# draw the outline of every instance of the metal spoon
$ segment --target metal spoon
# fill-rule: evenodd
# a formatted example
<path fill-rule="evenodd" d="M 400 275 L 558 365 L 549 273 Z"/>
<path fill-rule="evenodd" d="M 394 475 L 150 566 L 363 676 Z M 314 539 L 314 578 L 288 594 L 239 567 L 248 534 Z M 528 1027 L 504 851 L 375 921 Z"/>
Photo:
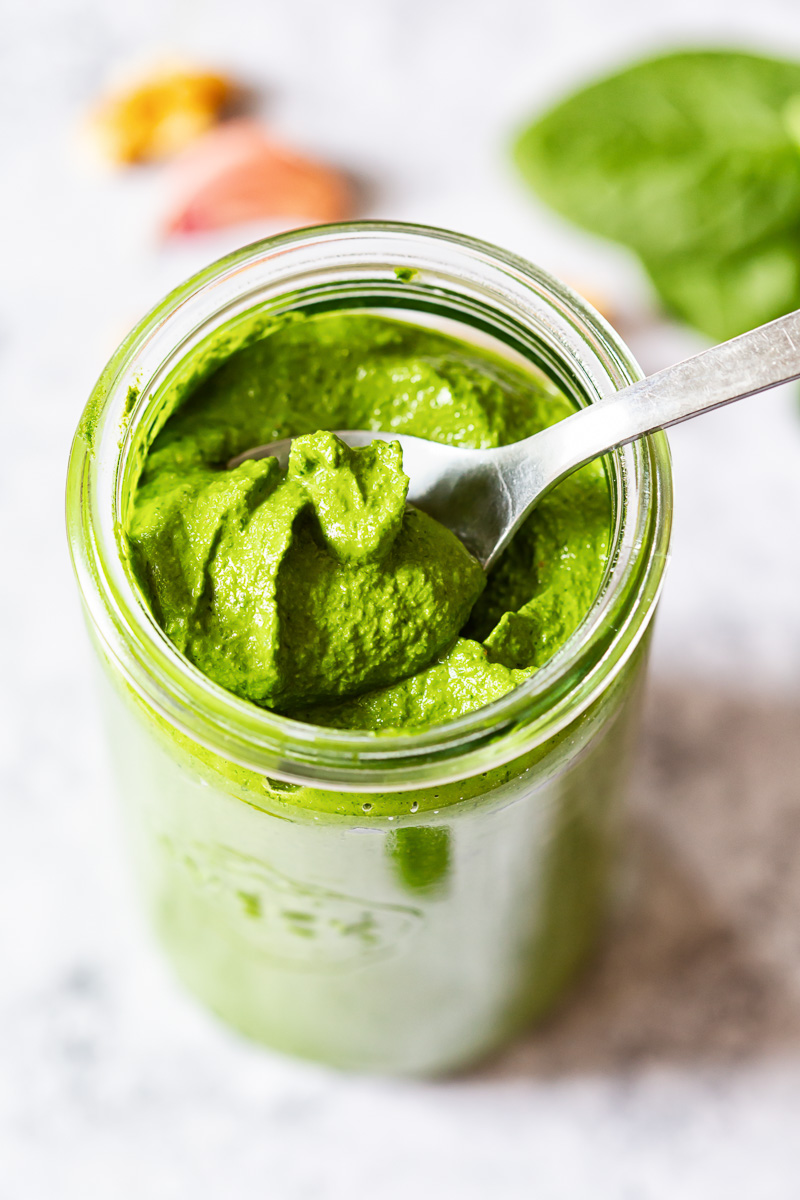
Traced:
<path fill-rule="evenodd" d="M 799 310 L 656 373 L 582 409 L 527 439 L 491 450 L 463 449 L 404 434 L 368 431 L 337 431 L 337 435 L 350 446 L 362 446 L 377 438 L 397 441 L 402 445 L 404 469 L 410 479 L 408 500 L 452 530 L 488 571 L 539 499 L 569 474 L 606 451 L 718 407 L 800 377 L 800 314 Z M 247 459 L 275 456 L 285 465 L 293 438 L 249 449 L 226 464 L 232 469 Z"/>

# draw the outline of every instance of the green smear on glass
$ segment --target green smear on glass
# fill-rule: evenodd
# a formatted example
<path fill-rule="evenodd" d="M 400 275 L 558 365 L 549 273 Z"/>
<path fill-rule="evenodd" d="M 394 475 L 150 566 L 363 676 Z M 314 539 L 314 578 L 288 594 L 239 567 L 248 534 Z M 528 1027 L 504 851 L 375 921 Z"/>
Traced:
<path fill-rule="evenodd" d="M 441 890 L 446 881 L 450 866 L 450 833 L 446 827 L 418 826 L 399 829 L 392 832 L 387 839 L 387 852 L 392 860 L 402 883 L 409 891 L 431 893 Z"/>

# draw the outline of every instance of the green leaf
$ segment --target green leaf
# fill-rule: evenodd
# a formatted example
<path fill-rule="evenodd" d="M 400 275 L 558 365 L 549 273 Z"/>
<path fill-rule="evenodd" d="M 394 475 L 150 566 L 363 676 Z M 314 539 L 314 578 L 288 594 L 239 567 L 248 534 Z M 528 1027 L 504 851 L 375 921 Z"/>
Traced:
<path fill-rule="evenodd" d="M 664 263 L 673 255 L 682 256 L 685 264 L 693 253 L 717 263 L 800 223 L 800 151 L 797 143 L 800 64 L 739 53 L 702 51 L 677 53 L 644 62 L 582 90 L 534 122 L 518 139 L 514 158 L 531 186 L 552 207 L 581 226 L 632 247 L 650 262 Z M 661 280 L 665 272 L 660 268 L 652 273 Z"/>
<path fill-rule="evenodd" d="M 666 307 L 688 323 L 716 341 L 726 340 L 800 307 L 800 225 L 729 255 L 714 259 L 695 255 L 677 256 L 658 262 L 645 262 L 649 274 Z"/>

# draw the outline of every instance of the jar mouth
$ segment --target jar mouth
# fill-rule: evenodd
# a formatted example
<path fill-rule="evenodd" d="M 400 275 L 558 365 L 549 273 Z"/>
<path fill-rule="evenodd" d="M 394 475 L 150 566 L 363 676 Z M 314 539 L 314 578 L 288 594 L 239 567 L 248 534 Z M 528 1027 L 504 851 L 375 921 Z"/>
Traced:
<path fill-rule="evenodd" d="M 73 563 L 92 629 L 113 669 L 164 720 L 207 749 L 248 768 L 290 782 L 348 791 L 404 790 L 463 779 L 503 765 L 556 734 L 586 709 L 622 668 L 643 636 L 659 593 L 668 553 L 672 503 L 669 448 L 663 433 L 648 437 L 607 455 L 615 517 L 609 565 L 599 593 L 580 625 L 547 663 L 528 680 L 490 705 L 445 723 L 407 732 L 340 730 L 306 724 L 253 705 L 212 682 L 179 653 L 160 628 L 134 581 L 121 533 L 137 445 L 148 425 L 152 440 L 167 383 L 215 333 L 226 332 L 219 359 L 232 353 L 254 313 L 275 313 L 317 306 L 355 307 L 369 300 L 413 313 L 451 312 L 536 363 L 582 403 L 604 398 L 642 376 L 639 367 L 613 329 L 579 296 L 537 267 L 494 246 L 445 230 L 399 223 L 359 222 L 303 229 L 249 245 L 216 262 L 173 291 L 134 328 L 107 364 L 87 405 L 74 440 L 68 476 L 67 515 Z"/>

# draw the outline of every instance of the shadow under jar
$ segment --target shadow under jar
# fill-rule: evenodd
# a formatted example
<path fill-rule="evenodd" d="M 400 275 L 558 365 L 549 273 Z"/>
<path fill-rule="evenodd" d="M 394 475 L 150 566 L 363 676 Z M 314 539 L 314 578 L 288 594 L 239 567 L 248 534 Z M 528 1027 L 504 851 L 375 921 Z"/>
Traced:
<path fill-rule="evenodd" d="M 617 335 L 577 296 L 535 267 L 498 249 L 445 231 L 404 225 L 361 223 L 304 230 L 249 246 L 210 266 L 171 294 L 134 329 L 107 365 L 86 408 L 75 439 L 68 480 L 68 533 L 91 638 L 102 664 L 110 736 L 138 874 L 156 930 L 179 975 L 212 1009 L 238 1030 L 284 1051 L 352 1069 L 410 1073 L 439 1073 L 474 1061 L 553 1006 L 587 958 L 613 899 L 629 745 L 637 714 L 647 637 L 667 558 L 671 512 L 671 468 L 665 436 L 651 437 L 605 456 L 611 516 L 610 558 L 593 604 L 566 643 L 530 679 L 492 704 L 442 725 L 391 734 L 317 727 L 260 708 L 219 687 L 183 658 L 161 630 L 135 580 L 123 535 L 142 463 L 157 432 L 189 393 L 232 353 L 263 336 L 284 313 L 370 312 L 439 329 L 547 376 L 577 407 L 607 396 L 641 375 Z"/>

